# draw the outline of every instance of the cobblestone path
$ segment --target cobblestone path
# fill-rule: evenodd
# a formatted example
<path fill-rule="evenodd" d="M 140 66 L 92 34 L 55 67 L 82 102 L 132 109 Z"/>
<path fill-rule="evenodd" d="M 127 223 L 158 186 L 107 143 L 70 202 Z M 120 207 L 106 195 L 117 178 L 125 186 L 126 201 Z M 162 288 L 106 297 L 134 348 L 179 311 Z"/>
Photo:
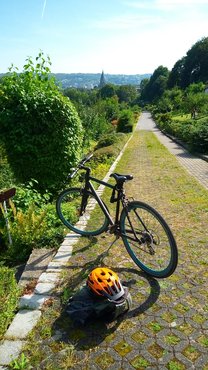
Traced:
<path fill-rule="evenodd" d="M 46 308 L 38 325 L 30 338 L 30 342 L 24 352 L 27 358 L 33 358 L 32 368 L 36 370 L 59 370 L 63 369 L 104 370 L 139 369 L 182 370 L 189 369 L 208 370 L 208 331 L 207 246 L 207 222 L 208 202 L 207 191 L 191 176 L 184 170 L 175 158 L 166 150 L 164 156 L 164 149 L 152 132 L 139 130 L 133 135 L 116 169 L 117 172 L 133 174 L 134 180 L 129 182 L 126 189 L 127 195 L 133 195 L 135 199 L 146 201 L 155 207 L 167 220 L 176 238 L 179 250 L 179 263 L 174 275 L 161 281 L 145 276 L 131 261 L 120 239 L 110 247 L 115 238 L 107 233 L 92 239 L 82 238 L 73 248 L 73 254 L 63 272 L 63 280 L 55 293 L 51 306 Z M 109 266 L 117 272 L 125 285 L 129 287 L 133 301 L 133 307 L 129 312 L 115 321 L 109 323 L 97 321 L 90 322 L 85 327 L 75 328 L 64 310 L 64 303 L 69 295 L 74 293 L 84 283 L 89 272 L 94 268 L 101 265 Z"/>
<path fill-rule="evenodd" d="M 164 146 L 166 146 L 171 153 L 176 156 L 181 165 L 185 167 L 188 172 L 193 176 L 208 190 L 208 162 L 204 161 L 204 160 L 193 155 L 181 146 L 163 134 L 156 126 L 154 121 L 151 117 L 150 113 L 145 112 L 141 116 L 137 128 L 143 130 L 148 130 L 153 132 Z"/>

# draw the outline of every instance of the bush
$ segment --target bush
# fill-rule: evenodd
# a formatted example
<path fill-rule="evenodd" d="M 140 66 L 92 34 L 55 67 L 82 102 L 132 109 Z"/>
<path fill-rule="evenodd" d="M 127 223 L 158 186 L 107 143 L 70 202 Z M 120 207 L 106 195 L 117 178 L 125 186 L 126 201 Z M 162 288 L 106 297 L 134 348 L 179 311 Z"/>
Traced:
<path fill-rule="evenodd" d="M 6 151 L 2 142 L 0 140 L 0 190 L 3 189 L 11 187 L 14 182 L 14 176 L 10 166 L 7 159 L 6 152 Z"/>
<path fill-rule="evenodd" d="M 3 335 L 7 329 L 7 328 L 11 322 L 14 315 L 15 310 L 17 307 L 19 295 L 19 290 L 15 279 L 15 275 L 13 269 L 8 269 L 10 268 L 0 266 L 0 339 L 1 341 Z"/>
<path fill-rule="evenodd" d="M 194 121 L 187 133 L 187 141 L 190 146 L 191 150 L 197 152 L 205 154 L 208 154 L 208 117 L 203 119 L 198 120 L 194 120 Z"/>
<path fill-rule="evenodd" d="M 25 65 L 23 73 L 18 73 L 12 70 L 3 78 L 0 87 L 0 134 L 6 149 L 7 158 L 17 180 L 22 183 L 28 181 L 32 178 L 38 180 L 38 185 L 40 190 L 50 189 L 50 191 L 54 191 L 59 188 L 63 180 L 67 175 L 71 166 L 79 159 L 82 143 L 82 129 L 79 117 L 75 109 L 67 97 L 63 96 L 60 92 L 54 80 L 49 75 L 50 70 L 47 63 L 41 52 L 36 59 L 36 66 L 29 57 Z"/>
<path fill-rule="evenodd" d="M 123 135 L 126 135 L 123 133 L 111 133 L 113 134 L 106 135 L 101 138 L 98 142 L 95 148 L 95 150 L 99 149 L 100 148 L 109 146 L 113 144 L 118 143 L 118 141 L 122 139 Z"/>
<path fill-rule="evenodd" d="M 93 157 L 93 161 L 101 163 L 103 162 L 112 163 L 112 162 L 118 155 L 128 139 L 129 136 L 123 133 L 117 133 L 113 136 L 109 135 L 109 140 L 107 137 L 102 141 L 101 142 L 102 145 L 106 144 L 109 142 L 113 142 L 111 145 L 99 147 L 99 148 L 95 150 Z"/>
<path fill-rule="evenodd" d="M 121 112 L 121 113 L 118 120 L 117 130 L 118 132 L 129 133 L 133 131 L 134 119 L 134 115 L 132 111 L 131 110 L 123 109 Z"/>
<path fill-rule="evenodd" d="M 58 247 L 63 238 L 64 228 L 56 214 L 54 205 L 47 202 L 47 195 L 42 195 L 35 190 L 34 191 L 30 188 L 17 188 L 17 192 L 12 201 L 9 200 L 8 214 L 9 220 L 11 239 L 12 237 L 12 246 L 8 242 L 7 231 L 3 216 L 4 212 L 3 208 L 0 204 L 0 230 L 5 249 L 1 256 L 1 259 L 12 265 L 23 262 L 28 258 L 33 248 L 49 247 Z"/>
<path fill-rule="evenodd" d="M 189 119 L 181 121 L 176 120 L 172 121 L 163 119 L 157 115 L 157 122 L 160 129 L 169 134 L 181 140 L 188 145 L 190 150 L 196 152 L 202 153 L 204 154 L 208 154 L 208 118 L 199 119 L 197 120 L 193 119 Z"/>

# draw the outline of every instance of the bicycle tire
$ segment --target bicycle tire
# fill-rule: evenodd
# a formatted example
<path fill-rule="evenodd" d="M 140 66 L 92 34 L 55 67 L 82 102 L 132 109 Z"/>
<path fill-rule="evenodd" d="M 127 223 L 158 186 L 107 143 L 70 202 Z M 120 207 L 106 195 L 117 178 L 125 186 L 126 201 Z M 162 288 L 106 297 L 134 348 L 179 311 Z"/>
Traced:
<path fill-rule="evenodd" d="M 165 278 L 171 275 L 176 269 L 178 261 L 178 252 L 175 239 L 170 228 L 162 216 L 152 207 L 145 203 L 138 201 L 133 201 L 128 203 L 128 211 L 124 208 L 122 211 L 120 221 L 121 235 L 126 248 L 133 261 L 146 273 L 151 276 L 158 278 Z M 136 235 L 140 242 L 131 240 L 130 237 L 134 238 L 131 231 L 130 222 L 132 223 Z M 130 220 L 129 223 L 128 216 Z"/>
<path fill-rule="evenodd" d="M 84 236 L 93 236 L 98 235 L 107 230 L 109 222 L 99 205 L 93 194 L 89 191 L 87 191 L 87 202 L 86 207 L 84 213 L 80 216 L 80 211 L 83 194 L 83 189 L 79 188 L 68 188 L 60 193 L 57 199 L 56 204 L 56 210 L 59 217 L 65 226 L 74 232 L 80 234 Z M 93 222 L 95 218 L 97 222 Z"/>

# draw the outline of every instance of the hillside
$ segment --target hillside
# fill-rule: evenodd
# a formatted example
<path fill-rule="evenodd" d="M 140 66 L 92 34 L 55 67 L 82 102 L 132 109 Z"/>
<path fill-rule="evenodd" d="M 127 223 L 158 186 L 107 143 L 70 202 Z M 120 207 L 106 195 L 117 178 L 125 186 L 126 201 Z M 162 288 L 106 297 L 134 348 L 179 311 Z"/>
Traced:
<path fill-rule="evenodd" d="M 99 85 L 101 74 L 79 73 L 63 74 L 65 73 L 56 73 L 58 74 L 54 74 L 54 75 L 58 81 L 62 84 L 63 88 L 72 87 L 77 87 L 92 88 Z M 139 85 L 142 79 L 151 77 L 151 74 L 139 74 L 133 75 L 109 74 L 105 74 L 105 79 L 107 83 L 112 83 L 118 85 L 124 85 L 128 84 L 135 85 Z"/>
<path fill-rule="evenodd" d="M 55 73 L 57 74 L 52 74 L 62 86 L 64 88 L 70 87 L 87 88 L 92 88 L 99 85 L 101 74 L 99 73 L 68 73 L 70 74 L 64 73 Z M 125 85 L 129 84 L 134 85 L 139 85 L 142 79 L 146 78 L 150 78 L 151 74 L 138 74 L 134 75 L 114 74 L 105 74 L 105 77 L 106 83 L 111 83 L 117 85 Z M 0 78 L 4 76 L 4 74 L 0 72 Z"/>

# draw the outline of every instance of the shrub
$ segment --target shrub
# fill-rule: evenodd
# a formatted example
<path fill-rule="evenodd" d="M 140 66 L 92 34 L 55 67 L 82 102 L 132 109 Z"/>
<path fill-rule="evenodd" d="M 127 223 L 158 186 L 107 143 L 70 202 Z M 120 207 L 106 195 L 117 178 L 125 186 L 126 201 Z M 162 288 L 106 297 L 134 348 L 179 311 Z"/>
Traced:
<path fill-rule="evenodd" d="M 11 321 L 14 315 L 15 310 L 17 307 L 19 295 L 19 290 L 15 279 L 15 275 L 13 270 L 3 266 L 0 266 L 0 339 L 1 341 L 2 337 Z"/>
<path fill-rule="evenodd" d="M 191 125 L 190 129 L 187 133 L 187 141 L 190 146 L 191 150 L 201 153 L 206 154 L 208 154 L 208 118 L 198 120 L 194 120 L 193 124 Z"/>
<path fill-rule="evenodd" d="M 82 129 L 79 117 L 75 109 L 67 97 L 63 96 L 60 92 L 54 80 L 49 74 L 50 70 L 48 66 L 51 60 L 45 60 L 41 52 L 36 59 L 36 66 L 30 58 L 27 59 L 23 73 L 18 73 L 13 69 L 4 77 L 0 86 L 0 132 L 1 138 L 4 142 L 9 163 L 15 175 L 16 179 L 20 182 L 24 182 L 28 181 L 32 178 L 38 180 L 38 185 L 41 190 L 49 189 L 52 191 L 59 188 L 62 181 L 66 176 L 70 168 L 79 157 L 82 141 Z"/>
<path fill-rule="evenodd" d="M 25 202 L 21 200 L 21 195 L 25 194 L 20 192 L 17 187 L 17 193 L 13 199 L 17 201 L 17 207 L 10 199 L 9 201 L 10 209 L 8 206 L 8 215 L 10 228 L 10 232 L 12 240 L 12 246 L 8 242 L 7 231 L 5 223 L 2 222 L 2 213 L 4 216 L 4 211 L 2 205 L 0 205 L 1 217 L 0 230 L 4 244 L 5 249 L 1 256 L 1 259 L 7 261 L 7 263 L 15 265 L 17 263 L 24 262 L 29 256 L 33 248 L 50 247 L 58 247 L 63 237 L 64 229 L 60 221 L 56 215 L 54 204 L 46 203 L 46 199 L 34 190 L 34 195 L 30 194 L 30 198 L 26 198 Z"/>
<path fill-rule="evenodd" d="M 133 131 L 134 119 L 134 115 L 132 111 L 127 109 L 123 109 L 121 112 L 121 113 L 118 120 L 117 131 L 120 132 L 128 133 Z"/>
<path fill-rule="evenodd" d="M 103 136 L 98 142 L 95 148 L 95 150 L 100 149 L 98 148 L 106 147 L 118 142 L 120 139 L 121 141 L 122 135 L 126 135 L 123 133 L 115 133 L 114 131 L 114 133 L 107 135 Z"/>
<path fill-rule="evenodd" d="M 115 135 L 116 139 L 111 137 L 109 140 L 106 138 L 106 142 L 105 139 L 103 144 L 114 141 L 111 145 L 101 147 L 94 151 L 93 161 L 101 163 L 103 162 L 112 163 L 112 162 L 119 154 L 121 150 L 125 144 L 128 139 L 129 136 L 123 133 L 116 133 Z"/>
<path fill-rule="evenodd" d="M 14 176 L 10 166 L 7 159 L 6 152 L 6 151 L 2 142 L 0 140 L 0 189 L 8 188 L 11 187 L 14 182 Z"/>

